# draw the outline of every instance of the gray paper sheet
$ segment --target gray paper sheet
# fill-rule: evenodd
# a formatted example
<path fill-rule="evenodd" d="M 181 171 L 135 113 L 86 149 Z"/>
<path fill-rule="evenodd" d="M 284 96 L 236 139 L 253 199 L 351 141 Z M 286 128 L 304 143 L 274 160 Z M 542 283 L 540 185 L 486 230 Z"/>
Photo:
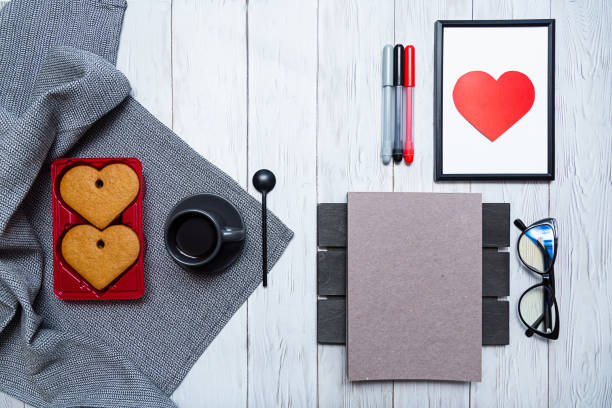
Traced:
<path fill-rule="evenodd" d="M 426 380 L 481 381 L 482 319 L 482 199 L 480 194 L 434 193 L 348 193 L 347 328 L 348 378 L 352 381 L 375 380 Z"/>

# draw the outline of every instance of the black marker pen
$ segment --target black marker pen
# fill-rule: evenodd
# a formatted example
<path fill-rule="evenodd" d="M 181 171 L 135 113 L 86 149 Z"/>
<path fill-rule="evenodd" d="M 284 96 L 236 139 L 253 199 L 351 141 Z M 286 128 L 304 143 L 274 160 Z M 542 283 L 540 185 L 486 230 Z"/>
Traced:
<path fill-rule="evenodd" d="M 395 163 L 401 162 L 403 158 L 403 149 L 404 145 L 403 141 L 404 133 L 403 125 L 404 111 L 404 47 L 400 44 L 394 46 L 393 84 L 395 89 L 395 112 L 394 139 L 392 153 L 393 159 Z"/>

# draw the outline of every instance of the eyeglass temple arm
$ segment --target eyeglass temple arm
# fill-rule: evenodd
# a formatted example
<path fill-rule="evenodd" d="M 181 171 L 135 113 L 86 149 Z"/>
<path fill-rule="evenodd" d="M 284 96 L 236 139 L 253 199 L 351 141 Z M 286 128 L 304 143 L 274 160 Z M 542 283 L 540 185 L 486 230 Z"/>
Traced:
<path fill-rule="evenodd" d="M 554 267 L 555 266 L 551 267 L 547 274 L 542 277 L 543 283 L 545 283 L 548 287 L 551 292 L 552 295 L 554 295 L 555 282 L 554 271 Z"/>
<path fill-rule="evenodd" d="M 544 327 L 546 331 L 552 329 L 552 316 L 550 304 L 550 300 L 546 294 L 544 297 L 543 305 L 544 311 Z"/>
<path fill-rule="evenodd" d="M 547 330 L 552 329 L 552 312 L 554 292 L 554 272 L 552 267 L 550 271 L 548 277 L 543 278 L 543 280 L 548 289 L 545 293 L 543 298 L 544 320 L 545 329 Z"/>
<path fill-rule="evenodd" d="M 534 322 L 533 327 L 537 328 L 541 323 L 544 318 L 544 314 L 545 313 L 541 314 L 539 318 Z M 531 327 L 527 327 L 529 328 L 525 331 L 525 335 L 528 337 L 530 337 L 535 333 L 534 331 Z"/>
<path fill-rule="evenodd" d="M 514 224 L 517 228 L 519 228 L 523 233 L 527 228 L 527 226 L 525 225 L 521 219 L 515 219 Z"/>

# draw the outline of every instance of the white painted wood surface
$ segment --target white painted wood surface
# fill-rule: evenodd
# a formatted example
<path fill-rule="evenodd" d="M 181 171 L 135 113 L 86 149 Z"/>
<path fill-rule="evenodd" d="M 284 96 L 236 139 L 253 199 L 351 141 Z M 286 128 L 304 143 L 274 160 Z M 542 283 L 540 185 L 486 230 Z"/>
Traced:
<path fill-rule="evenodd" d="M 172 5 L 172 49 L 173 129 L 198 152 L 210 160 L 240 183 L 243 187 L 247 188 L 247 116 L 246 79 L 247 71 L 246 48 L 246 7 L 243 1 L 220 2 L 216 0 L 173 0 Z M 180 407 L 201 407 L 204 400 L 210 406 L 247 406 L 247 305 L 244 304 L 205 352 L 173 395 L 174 400 Z"/>
<path fill-rule="evenodd" d="M 317 355 L 316 334 L 316 276 L 315 272 L 316 174 L 317 5 L 314 1 L 284 0 L 280 1 L 252 1 L 248 3 L 248 166 L 251 176 L 258 168 L 267 167 L 277 175 L 277 184 L 268 201 L 270 208 L 296 232 L 291 244 L 270 275 L 267 289 L 259 287 L 248 301 L 248 406 L 259 407 L 317 406 Z M 250 184 L 249 193 L 258 194 Z"/>
<path fill-rule="evenodd" d="M 557 90 L 557 181 L 550 186 L 550 213 L 557 217 L 562 235 L 556 272 L 560 316 L 565 317 L 559 341 L 549 343 L 549 404 L 556 407 L 591 406 L 612 406 L 612 227 L 611 223 L 612 211 L 612 66 L 611 33 L 612 5 L 609 1 L 570 2 L 553 0 L 551 12 L 557 19 L 557 66 L 556 70 Z"/>
<path fill-rule="evenodd" d="M 172 396 L 179 407 L 227 406 L 232 407 L 369 407 L 612 406 L 612 262 L 612 135 L 612 5 L 609 1 L 565 0 L 300 0 L 128 0 L 117 66 L 129 77 L 135 97 L 187 142 L 257 196 L 249 181 L 253 171 L 266 166 L 277 174 L 278 184 L 268 204 L 296 233 L 295 239 L 271 274 L 269 289 L 258 289 L 213 342 Z M 483 348 L 483 381 L 479 383 L 403 382 L 351 383 L 346 380 L 345 347 L 316 345 L 316 202 L 343 202 L 347 191 L 482 191 L 484 201 L 510 201 L 512 216 L 530 222 L 549 215 L 558 218 L 561 236 L 556 270 L 561 323 L 561 339 L 549 343 L 525 336 L 515 310 L 519 295 L 536 280 L 517 263 L 512 247 L 510 346 Z M 556 105 L 557 180 L 551 183 L 433 183 L 433 22 L 437 19 L 498 19 L 557 18 Z M 417 63 L 414 117 L 415 161 L 412 166 L 383 166 L 380 162 L 380 64 L 382 45 L 397 41 L 415 44 Z M 20 408 L 28 405 L 0 393 L 0 408 Z M 512 230 L 513 244 L 519 232 Z"/>

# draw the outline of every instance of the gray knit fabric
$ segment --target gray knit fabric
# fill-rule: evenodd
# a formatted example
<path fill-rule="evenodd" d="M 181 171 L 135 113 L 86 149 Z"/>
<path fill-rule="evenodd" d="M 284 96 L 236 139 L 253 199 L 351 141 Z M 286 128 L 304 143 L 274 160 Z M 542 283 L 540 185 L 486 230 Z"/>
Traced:
<path fill-rule="evenodd" d="M 0 389 L 38 407 L 174 407 L 169 397 L 199 356 L 261 281 L 260 204 L 224 173 L 200 156 L 129 96 L 130 85 L 114 64 L 125 3 L 121 0 L 14 0 L 0 12 Z M 142 160 L 146 185 L 144 201 L 145 256 L 145 296 L 138 301 L 72 302 L 58 300 L 53 293 L 50 163 L 58 157 L 102 157 L 107 156 L 134 156 Z M 226 272 L 210 277 L 183 271 L 168 257 L 163 244 L 163 223 L 173 205 L 185 196 L 208 191 L 226 197 L 240 209 L 247 227 L 247 241 L 240 259 Z M 269 255 L 271 266 L 278 260 L 293 235 L 273 214 L 269 214 Z"/>

